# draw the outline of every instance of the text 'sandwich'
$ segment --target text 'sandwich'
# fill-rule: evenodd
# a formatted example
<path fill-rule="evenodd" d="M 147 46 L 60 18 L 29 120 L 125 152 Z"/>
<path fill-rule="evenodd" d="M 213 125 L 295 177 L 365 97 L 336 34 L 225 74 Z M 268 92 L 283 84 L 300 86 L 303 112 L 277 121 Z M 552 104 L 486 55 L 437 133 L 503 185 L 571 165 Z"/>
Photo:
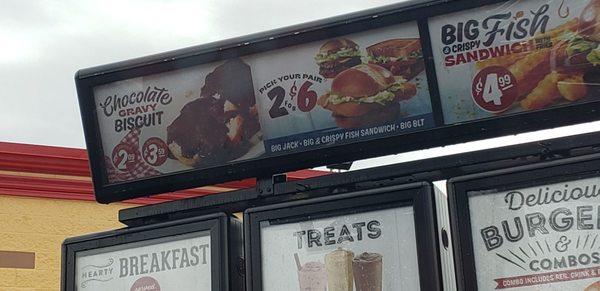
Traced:
<path fill-rule="evenodd" d="M 337 74 L 346 69 L 352 67 L 361 63 L 361 56 L 358 45 L 349 39 L 343 38 L 337 38 L 329 41 L 322 45 L 318 53 L 315 58 L 316 62 L 319 67 L 319 73 L 326 78 L 334 78 Z"/>
<path fill-rule="evenodd" d="M 408 80 L 410 80 L 422 72 L 425 68 L 420 40 L 417 38 L 413 38 L 409 39 L 395 39 L 387 40 L 371 46 L 366 49 L 368 54 L 369 62 L 370 63 L 379 65 L 391 71 L 393 75 L 402 77 Z"/>
<path fill-rule="evenodd" d="M 362 64 L 341 72 L 332 82 L 331 91 L 319 98 L 318 104 L 331 112 L 338 126 L 342 128 L 356 128 L 397 121 L 400 107 L 399 100 L 406 100 L 412 98 L 417 92 L 416 85 L 407 82 L 401 78 L 394 78 L 391 72 L 381 66 L 370 64 Z"/>

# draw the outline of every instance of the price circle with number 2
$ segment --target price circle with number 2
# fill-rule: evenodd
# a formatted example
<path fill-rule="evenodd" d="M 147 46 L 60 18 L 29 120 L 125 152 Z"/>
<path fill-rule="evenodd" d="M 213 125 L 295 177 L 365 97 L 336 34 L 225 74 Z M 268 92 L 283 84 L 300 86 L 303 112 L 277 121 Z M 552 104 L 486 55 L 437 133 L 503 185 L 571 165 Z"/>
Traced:
<path fill-rule="evenodd" d="M 493 113 L 499 113 L 508 109 L 518 99 L 518 91 L 516 78 L 508 69 L 498 66 L 491 66 L 480 71 L 474 78 L 472 86 L 472 94 L 474 102 L 483 110 Z"/>
<path fill-rule="evenodd" d="M 135 153 L 135 149 L 131 145 L 122 143 L 113 148 L 112 157 L 113 164 L 117 170 L 127 172 L 132 171 L 138 161 L 137 155 Z"/>

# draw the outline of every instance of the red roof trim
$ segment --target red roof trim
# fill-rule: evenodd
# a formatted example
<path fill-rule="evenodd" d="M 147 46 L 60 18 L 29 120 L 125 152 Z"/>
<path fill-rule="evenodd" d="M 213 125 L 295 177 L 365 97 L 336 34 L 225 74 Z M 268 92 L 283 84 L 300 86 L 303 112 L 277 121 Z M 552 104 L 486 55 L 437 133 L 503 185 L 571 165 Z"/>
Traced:
<path fill-rule="evenodd" d="M 67 179 L 9 175 L 5 174 L 0 174 L 0 195 L 8 195 L 47 198 L 66 199 L 94 201 L 94 196 L 91 181 Z M 148 204 L 206 195 L 212 194 L 216 191 L 201 189 L 200 188 L 158 195 L 151 198 L 142 198 L 125 201 L 126 203 L 143 204 Z"/>
<path fill-rule="evenodd" d="M 90 174 L 86 150 L 82 149 L 0 142 L 0 171 L 58 175 L 66 178 L 29 175 L 0 174 L 0 194 L 36 197 L 84 200 L 94 200 L 92 183 L 88 180 L 77 179 L 76 177 L 89 177 Z M 192 197 L 213 194 L 219 191 L 198 188 L 158 195 L 151 198 L 143 198 L 126 201 L 127 203 L 148 204 Z M 330 174 L 328 172 L 308 170 L 288 172 L 288 180 L 297 180 Z M 215 185 L 222 188 L 237 189 L 255 187 L 255 179 L 246 179 L 240 181 L 236 181 Z M 65 176 L 77 176 L 72 179 Z"/>
<path fill-rule="evenodd" d="M 5 170 L 22 172 L 43 173 L 62 175 L 90 176 L 87 154 L 85 150 L 79 149 L 51 147 L 49 146 L 39 146 L 9 143 L 4 143 L 0 142 L 0 169 Z"/>
<path fill-rule="evenodd" d="M 28 155 L 43 156 L 63 158 L 77 158 L 87 160 L 87 152 L 85 149 L 62 147 L 39 145 L 26 144 L 18 143 L 0 142 L 0 153 L 4 153 L 21 154 Z"/>

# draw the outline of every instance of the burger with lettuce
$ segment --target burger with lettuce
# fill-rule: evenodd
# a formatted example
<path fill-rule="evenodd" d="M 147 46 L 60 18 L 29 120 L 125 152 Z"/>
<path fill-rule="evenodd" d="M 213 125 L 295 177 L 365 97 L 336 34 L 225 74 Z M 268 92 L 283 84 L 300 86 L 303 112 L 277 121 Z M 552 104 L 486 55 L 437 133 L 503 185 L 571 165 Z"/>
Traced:
<path fill-rule="evenodd" d="M 600 93 L 600 52 L 600 0 L 592 0 L 577 20 L 577 26 L 559 36 L 551 58 L 553 69 L 561 73 L 574 76 L 581 76 L 579 81 L 586 85 L 588 91 L 594 96 Z"/>
<path fill-rule="evenodd" d="M 319 67 L 319 73 L 326 78 L 333 78 L 338 74 L 344 70 L 357 65 L 361 63 L 361 54 L 358 45 L 349 39 L 343 38 L 338 38 L 329 41 L 323 44 L 315 58 L 316 63 Z"/>
<path fill-rule="evenodd" d="M 600 0 L 591 0 L 577 20 L 577 26 L 560 36 L 557 47 L 555 48 L 553 57 L 556 61 L 556 69 L 572 71 L 577 70 L 585 70 L 600 65 Z"/>
<path fill-rule="evenodd" d="M 391 72 L 380 66 L 372 64 L 362 64 L 341 72 L 332 82 L 331 91 L 319 98 L 318 104 L 331 112 L 338 126 L 342 128 L 356 128 L 392 122 L 398 119 L 400 110 L 400 100 L 406 100 L 412 98 L 417 92 L 416 86 L 402 78 L 394 78 Z"/>

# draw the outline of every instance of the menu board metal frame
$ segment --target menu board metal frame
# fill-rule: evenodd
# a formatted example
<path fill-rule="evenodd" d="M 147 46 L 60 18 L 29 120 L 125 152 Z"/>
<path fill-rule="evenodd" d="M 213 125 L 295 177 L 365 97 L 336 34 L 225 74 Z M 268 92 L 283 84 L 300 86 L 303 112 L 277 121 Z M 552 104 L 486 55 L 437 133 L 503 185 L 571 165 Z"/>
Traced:
<path fill-rule="evenodd" d="M 417 252 L 421 290 L 442 290 L 441 268 L 439 261 L 437 226 L 433 185 L 426 182 L 386 187 L 318 198 L 248 209 L 244 214 L 245 249 L 246 257 L 246 291 L 257 291 L 262 290 L 262 279 L 260 221 L 284 220 L 303 221 L 308 217 L 316 217 L 323 218 L 352 213 L 357 213 L 375 210 L 381 210 L 405 206 L 412 206 L 414 210 L 415 233 L 417 240 Z"/>
<path fill-rule="evenodd" d="M 81 70 L 75 76 L 80 107 L 96 198 L 102 204 L 138 197 L 252 177 L 266 177 L 277 173 L 433 147 L 481 139 L 597 120 L 600 102 L 592 101 L 566 106 L 494 117 L 449 125 L 445 125 L 442 112 L 428 24 L 427 20 L 431 17 L 508 1 L 496 0 L 466 1 L 433 0 L 408 2 L 322 20 L 276 30 L 112 64 Z M 413 21 L 417 22 L 421 39 L 435 123 L 434 128 L 407 134 L 334 146 L 329 146 L 313 150 L 233 162 L 221 165 L 183 171 L 144 179 L 110 184 L 108 180 L 93 90 L 97 86 L 128 79 L 187 68 L 193 66 L 284 48 L 296 45 L 389 26 Z"/>
<path fill-rule="evenodd" d="M 78 290 L 76 283 L 76 256 L 78 252 L 115 246 L 174 236 L 208 231 L 210 235 L 211 249 L 211 270 L 220 270 L 211 272 L 212 291 L 229 290 L 240 290 L 243 286 L 243 275 L 236 266 L 242 267 L 239 260 L 243 257 L 242 236 L 242 225 L 240 221 L 223 213 L 215 214 L 138 227 L 122 229 L 66 239 L 62 244 L 61 291 L 73 291 Z"/>
<path fill-rule="evenodd" d="M 448 180 L 448 199 L 453 240 L 458 290 L 478 290 L 471 226 L 469 204 L 469 192 L 476 192 L 481 195 L 485 195 L 484 191 L 493 189 L 494 192 L 532 187 L 600 176 L 600 153 L 590 155 L 558 160 L 544 163 L 504 169 L 459 177 Z"/>

